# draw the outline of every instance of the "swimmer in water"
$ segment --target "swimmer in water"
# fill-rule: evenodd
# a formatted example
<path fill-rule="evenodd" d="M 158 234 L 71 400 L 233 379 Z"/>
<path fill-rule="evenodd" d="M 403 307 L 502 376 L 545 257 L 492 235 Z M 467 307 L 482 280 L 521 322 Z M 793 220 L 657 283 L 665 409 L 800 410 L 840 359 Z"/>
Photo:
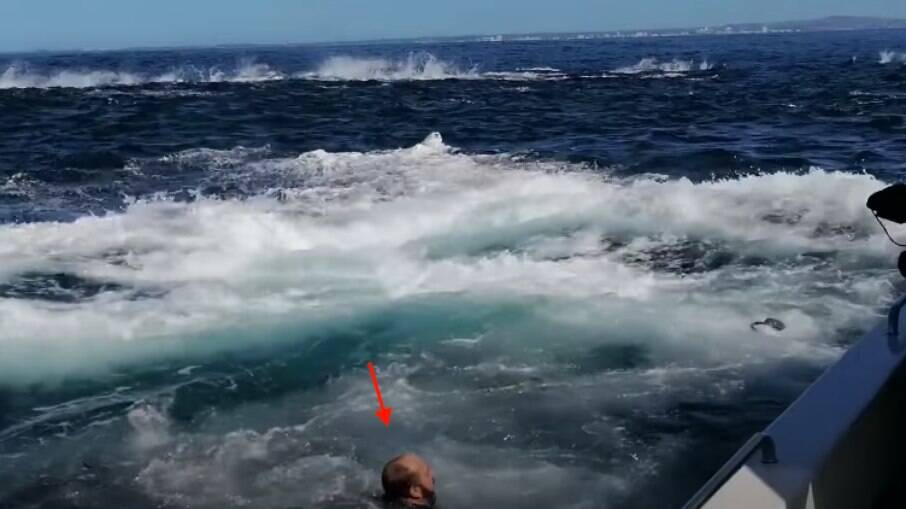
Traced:
<path fill-rule="evenodd" d="M 381 478 L 385 500 L 390 508 L 411 508 L 434 507 L 436 503 L 435 482 L 433 471 L 425 460 L 414 454 L 406 453 L 391 460 L 383 467 Z"/>

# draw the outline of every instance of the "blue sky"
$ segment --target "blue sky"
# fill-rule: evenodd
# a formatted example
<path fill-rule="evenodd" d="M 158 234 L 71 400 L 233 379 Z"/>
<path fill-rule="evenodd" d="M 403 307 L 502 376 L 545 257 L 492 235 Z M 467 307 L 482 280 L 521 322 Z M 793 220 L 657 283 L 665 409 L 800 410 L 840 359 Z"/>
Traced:
<path fill-rule="evenodd" d="M 137 46 L 207 45 L 233 43 L 277 43 L 350 40 L 379 38 L 554 31 L 611 30 L 641 28 L 666 28 L 754 21 L 772 21 L 818 17 L 835 14 L 886 16 L 906 18 L 906 0 L 681 0 L 298 0 L 0 0 L 0 52 L 41 49 L 98 49 Z"/>

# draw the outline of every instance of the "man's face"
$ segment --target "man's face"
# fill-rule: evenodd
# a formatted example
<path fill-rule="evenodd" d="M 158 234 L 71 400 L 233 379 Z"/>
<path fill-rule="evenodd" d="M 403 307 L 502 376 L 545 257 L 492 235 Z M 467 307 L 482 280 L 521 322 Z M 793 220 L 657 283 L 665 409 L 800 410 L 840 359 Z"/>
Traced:
<path fill-rule="evenodd" d="M 418 485 L 422 494 L 422 498 L 428 505 L 433 507 L 436 502 L 435 480 L 432 468 L 423 460 L 419 458 L 417 463 L 416 472 L 417 470 Z"/>

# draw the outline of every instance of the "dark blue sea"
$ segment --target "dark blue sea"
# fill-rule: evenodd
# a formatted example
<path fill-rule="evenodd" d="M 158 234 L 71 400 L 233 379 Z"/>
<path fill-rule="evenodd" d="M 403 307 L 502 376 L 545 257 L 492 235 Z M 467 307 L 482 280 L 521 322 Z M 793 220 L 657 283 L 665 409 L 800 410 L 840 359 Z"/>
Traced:
<path fill-rule="evenodd" d="M 378 508 L 379 469 L 390 456 L 412 449 L 434 464 L 442 508 L 658 508 L 679 506 L 750 436 L 772 420 L 878 319 L 902 286 L 894 277 L 894 251 L 864 205 L 867 196 L 906 173 L 906 31 L 840 33 L 327 45 L 0 55 L 0 508 Z M 393 420 L 388 429 L 378 421 L 367 362 L 374 361 Z M 782 328 L 750 325 L 768 318 L 782 321 Z"/>

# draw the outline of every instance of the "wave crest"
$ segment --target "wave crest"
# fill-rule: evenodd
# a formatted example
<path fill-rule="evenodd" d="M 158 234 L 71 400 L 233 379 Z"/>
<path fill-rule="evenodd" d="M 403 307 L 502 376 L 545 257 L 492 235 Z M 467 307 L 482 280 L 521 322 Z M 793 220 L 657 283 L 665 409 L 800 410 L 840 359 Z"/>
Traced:
<path fill-rule="evenodd" d="M 285 79 L 286 75 L 266 64 L 244 59 L 233 69 L 223 69 L 219 67 L 200 68 L 195 66 L 185 66 L 155 75 L 150 75 L 124 71 L 83 69 L 79 70 L 37 71 L 22 63 L 12 63 L 0 75 L 0 89 L 30 89 L 75 88 L 80 89 L 93 88 L 135 86 L 158 83 L 215 83 L 226 82 L 245 83 L 280 80 Z"/>
<path fill-rule="evenodd" d="M 466 70 L 450 62 L 441 59 L 428 52 L 409 53 L 405 59 L 393 60 L 382 58 L 365 58 L 349 56 L 335 56 L 326 60 L 315 71 L 296 74 L 296 78 L 325 81 L 378 81 L 383 82 L 406 81 L 473 80 L 527 81 L 536 80 L 553 80 L 566 79 L 568 75 L 557 69 L 549 67 L 518 68 L 514 71 L 489 71 L 479 72 L 477 65 Z"/>
<path fill-rule="evenodd" d="M 108 86 L 129 86 L 141 84 L 145 81 L 138 75 L 130 73 L 105 70 L 85 70 L 81 71 L 65 70 L 49 74 L 34 73 L 26 67 L 19 64 L 11 64 L 0 76 L 0 89 L 31 88 L 88 88 Z"/>
<path fill-rule="evenodd" d="M 884 185 L 870 176 L 814 170 L 804 174 L 779 173 L 697 183 L 685 179 L 617 178 L 571 164 L 501 155 L 466 154 L 447 144 L 436 133 L 408 148 L 367 152 L 310 151 L 288 158 L 268 156 L 268 152 L 196 150 L 173 155 L 170 163 L 209 167 L 208 179 L 221 185 L 254 183 L 259 192 L 244 199 L 197 197 L 188 201 L 165 195 L 134 200 L 123 213 L 84 217 L 74 222 L 0 226 L 0 287 L 0 320 L 18 325 L 0 330 L 0 341 L 8 355 L 0 356 L 0 383 L 29 383 L 44 377 L 76 375 L 167 357 L 249 348 L 263 336 L 273 343 L 309 335 L 410 302 L 453 295 L 504 303 L 542 298 L 568 310 L 583 302 L 580 313 L 640 316 L 635 336 L 651 338 L 651 349 L 667 354 L 681 344 L 686 358 L 710 359 L 699 347 L 732 359 L 752 348 L 759 356 L 784 355 L 793 347 L 811 356 L 826 350 L 818 339 L 865 321 L 887 287 L 887 272 L 877 272 L 878 260 L 890 256 L 871 218 L 863 212 L 864 197 Z M 737 340 L 755 317 L 773 316 L 787 323 L 789 340 L 774 345 Z M 803 291 L 815 292 L 812 304 L 778 310 L 764 303 L 795 302 Z M 625 333 L 625 322 L 614 330 L 595 321 L 587 327 L 593 337 Z M 657 323 L 684 324 L 659 330 L 641 311 L 659 312 Z M 79 363 L 66 354 L 78 348 Z"/>
<path fill-rule="evenodd" d="M 651 77 L 682 77 L 713 69 L 713 65 L 707 61 L 683 60 L 660 61 L 655 57 L 644 58 L 636 64 L 601 73 L 577 74 L 545 66 L 522 67 L 511 70 L 479 71 L 478 65 L 467 69 L 427 52 L 414 52 L 401 59 L 349 56 L 343 55 L 330 57 L 312 71 L 295 72 L 277 69 L 268 64 L 249 59 L 241 61 L 232 68 L 185 65 L 162 72 L 154 73 L 107 69 L 39 69 L 22 62 L 10 64 L 0 74 L 0 89 L 46 89 L 63 88 L 86 89 L 114 87 L 135 87 L 152 84 L 256 83 L 260 82 L 290 80 L 383 82 L 457 80 L 540 81 L 574 79 L 595 79 L 632 76 Z"/>
<path fill-rule="evenodd" d="M 400 60 L 390 60 L 382 58 L 365 58 L 346 56 L 334 56 L 322 63 L 316 71 L 298 74 L 299 78 L 332 81 L 400 81 L 462 79 L 476 79 L 481 77 L 474 68 L 464 71 L 453 64 L 442 60 L 429 53 L 410 53 L 407 58 Z"/>

